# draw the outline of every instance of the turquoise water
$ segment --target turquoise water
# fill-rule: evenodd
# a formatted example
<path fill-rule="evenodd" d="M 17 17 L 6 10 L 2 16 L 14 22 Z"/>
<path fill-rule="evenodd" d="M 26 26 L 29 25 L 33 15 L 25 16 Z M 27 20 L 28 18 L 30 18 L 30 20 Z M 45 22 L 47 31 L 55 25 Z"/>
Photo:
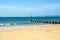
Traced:
<path fill-rule="evenodd" d="M 40 22 L 47 21 L 60 21 L 60 17 L 0 17 L 0 26 L 4 26 L 9 25 L 7 26 L 12 25 L 31 25 L 33 21 L 42 21 Z M 36 25 L 43 25 L 41 24 L 35 24 Z M 34 26 L 34 22 L 33 24 Z"/>

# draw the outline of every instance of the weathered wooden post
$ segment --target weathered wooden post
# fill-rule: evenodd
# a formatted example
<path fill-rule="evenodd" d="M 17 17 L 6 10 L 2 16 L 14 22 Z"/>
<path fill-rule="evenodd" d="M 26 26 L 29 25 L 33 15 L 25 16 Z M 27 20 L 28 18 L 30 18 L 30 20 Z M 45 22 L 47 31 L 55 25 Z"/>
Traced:
<path fill-rule="evenodd" d="M 31 16 L 31 19 L 30 20 L 32 25 L 32 14 Z"/>
<path fill-rule="evenodd" d="M 60 24 L 60 21 L 58 21 L 58 24 Z"/>

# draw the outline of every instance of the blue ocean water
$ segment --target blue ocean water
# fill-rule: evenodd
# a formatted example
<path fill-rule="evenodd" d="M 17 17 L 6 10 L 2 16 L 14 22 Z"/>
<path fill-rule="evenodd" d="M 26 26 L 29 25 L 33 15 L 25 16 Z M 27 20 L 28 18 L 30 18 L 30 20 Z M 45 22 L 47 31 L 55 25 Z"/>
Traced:
<path fill-rule="evenodd" d="M 36 21 L 42 22 L 45 21 L 60 21 L 60 17 L 0 17 L 0 24 L 1 28 L 3 26 L 12 26 L 10 25 L 15 26 L 20 25 L 18 26 L 27 25 L 36 25 L 34 26 L 39 25 L 43 25 L 40 23 L 36 23 Z"/>

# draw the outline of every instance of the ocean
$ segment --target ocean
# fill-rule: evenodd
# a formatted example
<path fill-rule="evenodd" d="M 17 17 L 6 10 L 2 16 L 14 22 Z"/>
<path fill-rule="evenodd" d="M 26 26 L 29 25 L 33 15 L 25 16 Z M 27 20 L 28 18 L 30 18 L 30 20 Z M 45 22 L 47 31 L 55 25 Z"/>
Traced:
<path fill-rule="evenodd" d="M 44 25 L 44 24 L 40 22 L 49 21 L 60 21 L 60 17 L 0 17 L 0 27 L 7 26 L 5 27 L 10 26 L 29 26 L 36 25 L 34 26 L 39 25 Z"/>

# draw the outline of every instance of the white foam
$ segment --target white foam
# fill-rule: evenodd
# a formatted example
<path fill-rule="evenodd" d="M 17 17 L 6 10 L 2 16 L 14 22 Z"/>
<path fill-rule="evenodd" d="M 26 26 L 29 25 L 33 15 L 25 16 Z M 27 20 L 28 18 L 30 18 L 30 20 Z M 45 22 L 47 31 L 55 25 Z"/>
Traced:
<path fill-rule="evenodd" d="M 7 23 L 6 23 L 5 25 L 11 25 Z"/>
<path fill-rule="evenodd" d="M 5 24 L 0 24 L 2 26 Z"/>

